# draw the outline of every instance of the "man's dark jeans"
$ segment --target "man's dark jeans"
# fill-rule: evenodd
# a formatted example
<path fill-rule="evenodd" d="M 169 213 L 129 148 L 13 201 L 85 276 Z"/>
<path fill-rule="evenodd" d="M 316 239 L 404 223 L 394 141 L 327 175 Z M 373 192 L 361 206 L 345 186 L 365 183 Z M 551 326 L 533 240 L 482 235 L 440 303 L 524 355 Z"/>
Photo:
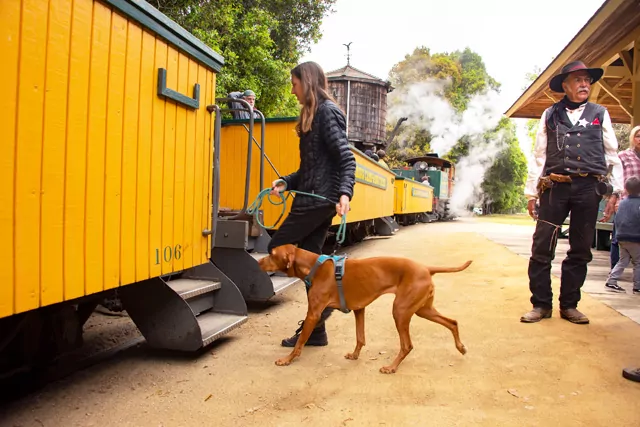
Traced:
<path fill-rule="evenodd" d="M 553 187 L 545 191 L 541 196 L 539 216 L 533 237 L 532 254 L 530 258 L 528 272 L 532 306 L 551 309 L 553 300 L 551 285 L 551 263 L 554 258 L 559 228 L 570 213 L 569 240 L 570 248 L 562 264 L 561 274 L 560 309 L 576 308 L 581 297 L 580 290 L 586 277 L 587 265 L 592 259 L 591 249 L 601 197 L 595 193 L 596 178 L 589 176 L 587 177 L 572 177 L 572 183 L 554 183 Z"/>

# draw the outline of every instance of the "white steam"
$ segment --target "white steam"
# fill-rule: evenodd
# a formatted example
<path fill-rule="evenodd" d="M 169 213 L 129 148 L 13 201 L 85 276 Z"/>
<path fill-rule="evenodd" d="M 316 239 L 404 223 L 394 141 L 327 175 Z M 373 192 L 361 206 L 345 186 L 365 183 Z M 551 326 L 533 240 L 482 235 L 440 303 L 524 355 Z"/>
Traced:
<path fill-rule="evenodd" d="M 483 195 L 480 187 L 486 171 L 493 163 L 504 146 L 502 139 L 499 134 L 493 141 L 485 141 L 483 137 L 486 132 L 496 127 L 502 116 L 499 106 L 498 93 L 493 90 L 473 96 L 462 114 L 457 113 L 444 96 L 449 80 L 429 80 L 413 84 L 404 90 L 396 90 L 389 95 L 389 103 L 388 120 L 394 124 L 401 117 L 408 118 L 405 126 L 426 131 L 431 134 L 431 151 L 437 153 L 440 158 L 447 155 L 463 136 L 470 144 L 468 156 L 458 160 L 456 167 L 456 176 L 451 202 L 451 209 L 458 217 L 468 214 L 467 206 L 483 201 Z M 403 146 L 405 142 L 399 137 L 398 142 Z"/>

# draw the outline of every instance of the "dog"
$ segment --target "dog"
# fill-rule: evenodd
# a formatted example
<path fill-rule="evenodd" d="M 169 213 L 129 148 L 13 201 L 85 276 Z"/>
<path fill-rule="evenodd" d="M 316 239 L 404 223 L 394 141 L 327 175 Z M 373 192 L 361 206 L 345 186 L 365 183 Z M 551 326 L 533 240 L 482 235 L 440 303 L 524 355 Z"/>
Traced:
<path fill-rule="evenodd" d="M 364 259 L 346 259 L 344 267 L 344 275 L 342 279 L 344 298 L 348 309 L 353 310 L 356 322 L 356 346 L 354 351 L 345 355 L 346 359 L 357 360 L 365 343 L 364 322 L 365 308 L 383 294 L 394 293 L 393 315 L 400 339 L 400 351 L 391 365 L 383 366 L 379 371 L 383 373 L 395 373 L 399 365 L 413 348 L 409 331 L 410 320 L 414 314 L 444 326 L 452 332 L 456 348 L 462 355 L 466 354 L 466 348 L 460 340 L 457 321 L 443 316 L 433 307 L 434 293 L 433 275 L 437 273 L 459 272 L 465 270 L 473 261 L 468 261 L 460 267 L 428 267 L 405 258 L 391 257 L 373 257 Z M 339 308 L 340 302 L 333 261 L 329 260 L 319 266 L 314 274 L 308 294 L 308 311 L 295 347 L 289 355 L 274 362 L 279 366 L 289 365 L 295 358 L 300 356 L 302 348 L 306 343 L 322 312 L 326 307 Z M 265 272 L 281 271 L 289 276 L 304 279 L 308 275 L 320 256 L 289 244 L 274 248 L 269 255 L 259 260 L 259 267 Z"/>

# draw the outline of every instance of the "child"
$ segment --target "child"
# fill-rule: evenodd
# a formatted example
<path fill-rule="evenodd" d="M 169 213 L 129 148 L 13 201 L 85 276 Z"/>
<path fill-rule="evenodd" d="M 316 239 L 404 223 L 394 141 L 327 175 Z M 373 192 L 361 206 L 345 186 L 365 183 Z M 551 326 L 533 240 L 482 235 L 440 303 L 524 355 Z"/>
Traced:
<path fill-rule="evenodd" d="M 625 189 L 628 193 L 628 197 L 621 201 L 614 221 L 615 222 L 616 232 L 620 253 L 620 259 L 610 273 L 605 286 L 609 290 L 615 291 L 624 290 L 617 285 L 617 282 L 631 260 L 633 267 L 633 294 L 640 295 L 640 176 L 632 176 L 625 181 Z"/>

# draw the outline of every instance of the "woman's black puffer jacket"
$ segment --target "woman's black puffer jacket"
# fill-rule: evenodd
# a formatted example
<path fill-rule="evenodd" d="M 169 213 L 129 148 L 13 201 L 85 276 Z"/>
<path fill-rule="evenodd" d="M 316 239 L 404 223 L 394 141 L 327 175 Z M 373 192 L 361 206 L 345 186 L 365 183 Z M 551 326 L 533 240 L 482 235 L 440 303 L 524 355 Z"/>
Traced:
<path fill-rule="evenodd" d="M 356 160 L 350 148 L 346 136 L 346 123 L 345 116 L 336 104 L 326 99 L 318 106 L 310 131 L 301 135 L 299 147 L 300 155 L 300 167 L 297 171 L 287 176 L 281 177 L 286 183 L 288 190 L 297 190 L 320 195 L 329 198 L 330 202 L 318 198 L 300 194 L 296 194 L 291 210 L 309 210 L 338 203 L 341 195 L 347 195 L 351 201 L 355 180 Z"/>

